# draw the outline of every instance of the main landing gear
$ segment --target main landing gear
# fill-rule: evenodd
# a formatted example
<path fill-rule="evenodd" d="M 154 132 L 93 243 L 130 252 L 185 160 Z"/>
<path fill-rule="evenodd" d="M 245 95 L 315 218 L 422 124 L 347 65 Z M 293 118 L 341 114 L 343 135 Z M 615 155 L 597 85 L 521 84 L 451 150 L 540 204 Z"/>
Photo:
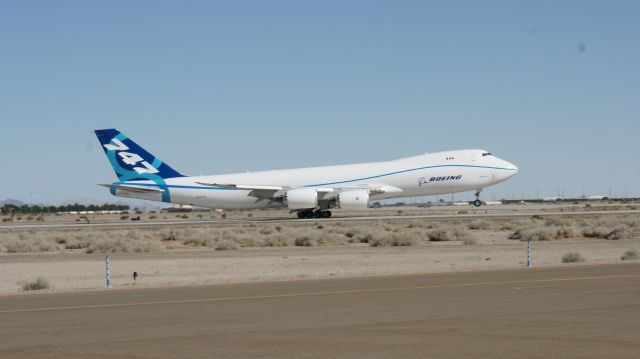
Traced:
<path fill-rule="evenodd" d="M 323 218 L 327 218 L 331 217 L 331 211 L 327 210 L 323 210 L 315 209 L 317 210 L 310 209 L 306 209 L 304 210 L 298 210 L 297 215 L 299 219 Z"/>
<path fill-rule="evenodd" d="M 474 206 L 479 207 L 483 204 L 482 203 L 479 198 L 480 194 L 480 191 L 478 191 L 475 193 L 476 199 L 473 203 Z"/>

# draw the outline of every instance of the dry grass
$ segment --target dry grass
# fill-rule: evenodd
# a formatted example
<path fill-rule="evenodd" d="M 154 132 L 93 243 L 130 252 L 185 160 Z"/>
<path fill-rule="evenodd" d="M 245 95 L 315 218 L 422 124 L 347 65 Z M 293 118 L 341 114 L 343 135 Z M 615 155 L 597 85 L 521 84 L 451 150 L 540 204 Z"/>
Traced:
<path fill-rule="evenodd" d="M 118 239 L 101 239 L 90 244 L 86 249 L 86 253 L 121 253 L 144 252 L 150 252 L 160 250 L 159 244 L 149 241 L 138 241 L 131 239 L 120 238 Z"/>
<path fill-rule="evenodd" d="M 572 218 L 574 217 L 555 217 L 545 218 L 539 217 L 524 223 L 520 223 L 516 230 L 509 237 L 510 239 L 541 241 L 564 239 L 570 239 L 593 238 L 614 240 L 640 238 L 640 220 L 636 214 L 631 216 L 611 216 Z"/>
<path fill-rule="evenodd" d="M 63 253 L 125 253 L 202 248 L 206 249 L 231 250 L 247 247 L 328 246 L 368 245 L 373 247 L 433 245 L 429 242 L 461 242 L 465 244 L 473 244 L 490 235 L 502 232 L 504 238 L 528 241 L 539 241 L 589 239 L 621 240 L 640 238 L 640 215 L 606 215 L 602 216 L 566 217 L 543 217 L 509 220 L 472 220 L 462 219 L 438 221 L 426 220 L 351 222 L 289 222 L 278 224 L 263 223 L 257 224 L 230 224 L 218 225 L 204 224 L 197 226 L 124 229 L 100 229 L 8 230 L 0 231 L 0 253 L 58 252 Z"/>

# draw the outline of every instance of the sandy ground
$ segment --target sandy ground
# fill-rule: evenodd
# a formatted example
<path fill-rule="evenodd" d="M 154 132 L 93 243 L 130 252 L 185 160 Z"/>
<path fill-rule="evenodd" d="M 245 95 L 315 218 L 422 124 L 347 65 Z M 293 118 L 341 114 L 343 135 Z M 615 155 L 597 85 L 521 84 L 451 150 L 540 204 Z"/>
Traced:
<path fill-rule="evenodd" d="M 233 251 L 197 250 L 185 250 L 153 253 L 111 254 L 111 276 L 113 289 L 132 287 L 132 272 L 137 271 L 140 276 L 136 286 L 168 286 L 339 277 L 353 277 L 477 270 L 516 268 L 526 266 L 526 242 L 502 239 L 503 235 L 489 233 L 481 238 L 476 245 L 464 245 L 459 242 L 437 242 L 423 246 L 374 248 L 364 244 L 330 247 L 245 248 Z M 105 255 L 71 254 L 53 254 L 17 254 L 0 256 L 0 295 L 21 293 L 21 283 L 42 276 L 50 282 L 55 291 L 105 288 Z M 587 264 L 620 262 L 621 256 L 626 249 L 640 250 L 640 240 L 567 240 L 567 241 L 533 242 L 533 266 L 581 265 L 560 263 L 562 255 L 571 251 L 579 251 L 585 258 Z"/>
<path fill-rule="evenodd" d="M 234 234 L 240 242 L 246 236 L 260 238 L 263 229 L 273 232 L 270 236 L 284 236 L 288 238 L 303 235 L 315 236 L 334 233 L 327 241 L 313 247 L 270 247 L 248 246 L 235 250 L 216 250 L 211 247 L 190 248 L 184 241 L 160 242 L 162 230 L 180 229 L 180 226 L 161 226 L 145 231 L 91 229 L 22 231 L 26 241 L 36 238 L 53 243 L 55 237 L 61 234 L 71 242 L 55 246 L 63 248 L 73 241 L 76 235 L 95 239 L 97 235 L 130 237 L 137 243 L 148 241 L 147 236 L 162 244 L 158 251 L 142 253 L 110 253 L 112 288 L 133 288 L 132 272 L 139 272 L 139 278 L 135 287 L 192 285 L 340 277 L 356 277 L 496 269 L 518 268 L 526 265 L 526 242 L 507 239 L 514 230 L 496 230 L 509 220 L 491 220 L 491 229 L 472 232 L 477 243 L 466 245 L 461 241 L 430 242 L 423 239 L 408 247 L 373 247 L 365 243 L 346 243 L 343 233 L 354 228 L 363 233 L 367 231 L 394 233 L 397 228 L 402 236 L 425 236 L 427 225 L 435 223 L 467 226 L 473 219 L 444 221 L 423 219 L 411 221 L 400 218 L 392 221 L 364 221 L 356 223 L 321 223 L 292 221 L 285 224 L 211 224 L 198 227 L 203 236 L 224 236 L 225 231 Z M 0 253 L 0 295 L 24 293 L 21 288 L 25 282 L 42 277 L 52 285 L 52 289 L 38 292 L 105 289 L 105 255 L 98 252 L 89 254 L 83 249 L 33 253 Z M 491 213 L 509 213 L 526 210 L 544 211 L 583 212 L 585 221 L 593 224 L 600 220 L 614 222 L 627 218 L 633 222 L 633 235 L 617 240 L 587 238 L 533 242 L 533 266 L 581 265 L 561 263 L 561 257 L 568 252 L 578 252 L 585 257 L 587 264 L 618 263 L 625 250 L 633 249 L 640 252 L 637 214 L 616 214 L 616 210 L 629 210 L 625 207 L 611 207 L 612 215 L 588 214 L 595 207 L 544 205 L 488 207 L 482 209 Z M 452 213 L 459 210 L 450 206 L 446 208 L 369 210 L 366 215 L 395 214 L 401 217 L 406 215 Z M 251 218 L 289 216 L 285 211 L 232 212 L 228 217 L 244 217 L 253 212 Z M 578 233 L 586 227 L 579 227 L 580 218 L 573 218 L 572 222 Z M 530 225 L 537 221 L 522 219 L 513 222 Z M 58 216 L 56 220 L 71 220 L 76 217 Z M 5 229 L 0 235 L 8 236 L 13 230 Z M 196 237 L 199 232 L 185 229 L 183 233 L 194 232 Z M 273 229 L 282 226 L 282 233 Z M 192 220 L 197 214 L 188 214 Z"/>

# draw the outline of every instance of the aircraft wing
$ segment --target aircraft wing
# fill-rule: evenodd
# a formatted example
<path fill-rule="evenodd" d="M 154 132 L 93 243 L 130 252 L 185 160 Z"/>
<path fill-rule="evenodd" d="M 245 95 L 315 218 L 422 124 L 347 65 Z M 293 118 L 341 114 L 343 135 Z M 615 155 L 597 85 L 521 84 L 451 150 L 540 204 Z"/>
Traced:
<path fill-rule="evenodd" d="M 280 186 L 248 185 L 238 184 L 218 183 L 196 182 L 198 184 L 206 186 L 233 189 L 247 190 L 251 192 L 247 195 L 259 198 L 264 198 L 271 199 L 278 198 L 283 196 L 286 189 L 287 188 Z"/>
<path fill-rule="evenodd" d="M 105 184 L 101 184 L 99 185 L 108 188 L 122 190 L 138 193 L 160 193 L 165 192 L 163 189 L 151 187 L 134 186 L 126 185 Z"/>
<path fill-rule="evenodd" d="M 330 199 L 342 191 L 357 190 L 367 189 L 372 194 L 378 194 L 394 192 L 403 192 L 400 188 L 384 184 L 359 184 L 355 186 L 345 187 L 294 187 L 276 186 L 254 185 L 219 183 L 196 182 L 199 184 L 206 186 L 245 190 L 249 191 L 248 195 L 254 197 L 272 199 L 283 197 L 285 192 L 288 190 L 300 188 L 312 188 L 316 190 L 321 199 Z"/>

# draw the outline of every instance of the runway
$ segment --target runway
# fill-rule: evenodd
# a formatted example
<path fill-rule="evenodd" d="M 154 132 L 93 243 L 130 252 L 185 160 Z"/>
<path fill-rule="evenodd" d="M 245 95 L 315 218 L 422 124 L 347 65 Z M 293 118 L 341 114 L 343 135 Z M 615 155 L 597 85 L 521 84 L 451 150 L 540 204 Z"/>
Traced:
<path fill-rule="evenodd" d="M 476 357 L 507 358 L 637 358 L 640 347 L 640 263 L 611 265 L 568 265 L 557 268 L 448 273 L 442 274 L 350 279 L 320 280 L 172 288 L 107 290 L 88 292 L 10 296 L 0 298 L 0 358 L 46 357 L 51 358 L 109 357 L 156 358 L 244 358 L 248 357 L 283 358 L 409 358 L 424 357 L 443 358 Z"/>
<path fill-rule="evenodd" d="M 409 215 L 374 215 L 354 217 L 335 217 L 324 219 L 300 219 L 292 217 L 283 217 L 263 218 L 199 220 L 131 222 L 124 221 L 91 223 L 51 223 L 17 224 L 0 225 L 0 230 L 41 229 L 71 229 L 94 228 L 108 228 L 112 227 L 127 228 L 174 226 L 186 226 L 220 224 L 263 224 L 267 223 L 276 224 L 280 223 L 331 222 L 356 221 L 372 221 L 387 220 L 391 221 L 412 220 L 444 220 L 467 219 L 506 219 L 529 218 L 534 215 L 545 216 L 585 216 L 631 214 L 640 214 L 639 210 L 593 211 L 577 211 L 573 212 L 567 211 L 528 211 L 516 212 L 482 213 L 482 209 L 477 211 L 480 213 L 454 214 L 431 214 Z"/>

